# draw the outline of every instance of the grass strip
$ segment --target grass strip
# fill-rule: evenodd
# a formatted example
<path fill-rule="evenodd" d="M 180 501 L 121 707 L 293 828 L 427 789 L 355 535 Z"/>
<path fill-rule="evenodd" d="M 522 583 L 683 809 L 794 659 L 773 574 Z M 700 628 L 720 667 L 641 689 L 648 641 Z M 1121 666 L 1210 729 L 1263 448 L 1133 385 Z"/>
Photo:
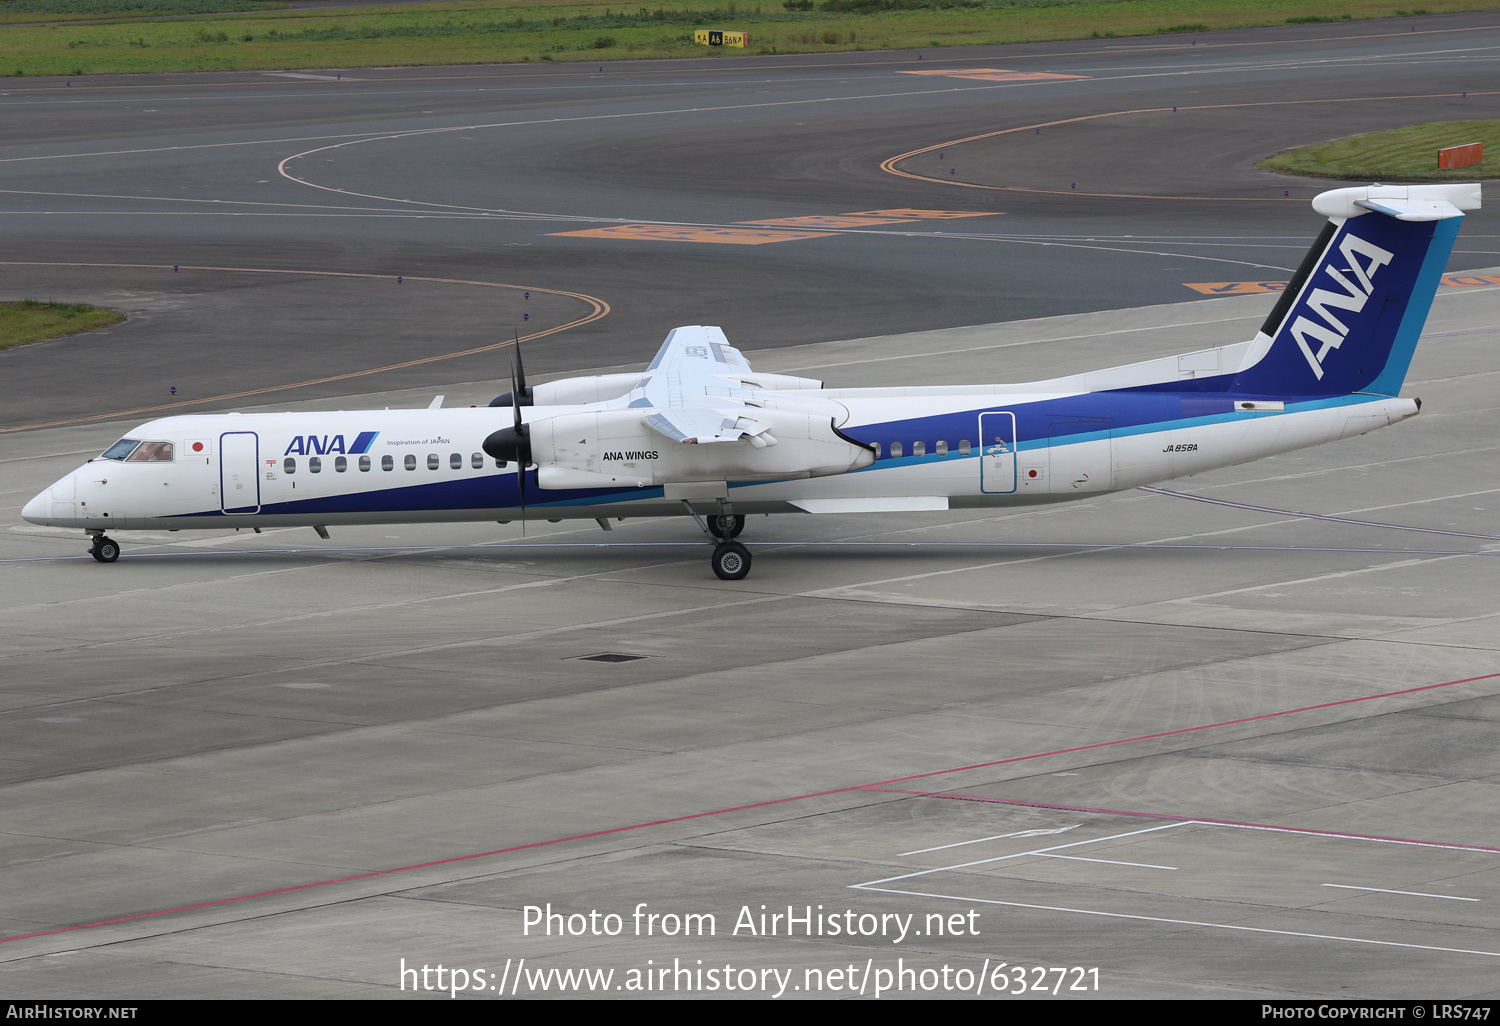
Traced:
<path fill-rule="evenodd" d="M 1210 30 L 1488 9 L 1495 0 L 1425 0 L 1424 8 L 1404 9 L 1386 0 L 1325 0 L 1311 16 L 1303 0 L 763 0 L 755 4 L 709 0 L 678 0 L 671 6 L 630 8 L 612 0 L 453 0 L 439 3 L 233 14 L 189 18 L 52 25 L 10 25 L 0 28 L 0 75 L 78 75 L 107 73 L 334 68 L 470 64 L 905 49 L 1178 33 L 1201 34 Z M 729 50 L 694 45 L 693 29 L 703 27 L 748 30 L 752 47 Z M 14 3 L 82 3 L 86 0 L 8 0 L 0 3 L 0 21 Z"/>
<path fill-rule="evenodd" d="M 122 322 L 126 319 L 126 314 L 85 304 L 73 304 L 54 301 L 42 302 L 32 297 L 16 302 L 0 303 L 0 349 L 40 342 L 98 329 Z"/>
<path fill-rule="evenodd" d="M 1475 120 L 1424 123 L 1321 143 L 1284 152 L 1257 163 L 1261 168 L 1282 173 L 1376 182 L 1409 181 L 1468 181 L 1500 177 L 1500 120 Z M 1438 149 L 1480 141 L 1484 143 L 1485 162 L 1457 169 L 1438 169 Z"/>
<path fill-rule="evenodd" d="M 280 9 L 288 7 L 284 0 L 0 0 L 0 24 L 188 15 Z"/>

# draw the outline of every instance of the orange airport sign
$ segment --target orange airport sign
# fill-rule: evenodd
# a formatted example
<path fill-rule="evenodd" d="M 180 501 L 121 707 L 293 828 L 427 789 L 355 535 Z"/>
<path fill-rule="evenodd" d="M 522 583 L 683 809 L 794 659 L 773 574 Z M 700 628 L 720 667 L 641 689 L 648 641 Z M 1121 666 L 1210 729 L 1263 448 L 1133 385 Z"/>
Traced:
<path fill-rule="evenodd" d="M 1455 169 L 1484 162 L 1483 147 L 1482 141 L 1473 143 L 1438 149 L 1438 156 L 1439 160 L 1438 165 L 1439 169 Z"/>

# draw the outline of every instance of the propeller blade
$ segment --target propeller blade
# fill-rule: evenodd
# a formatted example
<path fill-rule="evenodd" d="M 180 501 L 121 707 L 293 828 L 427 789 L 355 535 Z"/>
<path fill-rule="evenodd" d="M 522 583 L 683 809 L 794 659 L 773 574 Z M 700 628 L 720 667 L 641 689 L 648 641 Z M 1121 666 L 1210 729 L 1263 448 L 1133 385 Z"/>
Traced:
<path fill-rule="evenodd" d="M 519 347 L 517 353 L 517 369 L 513 370 L 513 393 L 518 401 L 512 406 L 514 423 L 512 430 L 517 438 L 518 486 L 523 536 L 524 536 L 526 517 L 526 484 L 527 466 L 532 461 L 528 433 L 523 421 L 520 407 L 523 396 L 518 378 L 519 368 Z"/>
<path fill-rule="evenodd" d="M 521 406 L 534 406 L 532 389 L 526 384 L 518 331 L 515 338 L 512 372 L 513 389 L 494 398 L 488 405 L 492 407 Z"/>
<path fill-rule="evenodd" d="M 517 405 L 533 405 L 532 389 L 526 384 L 519 334 L 517 330 L 515 337 L 514 346 L 514 374 L 513 391 L 517 399 Z"/>
<path fill-rule="evenodd" d="M 492 431 L 484 440 L 481 449 L 495 460 L 517 463 L 517 483 L 524 533 L 527 481 L 527 468 L 533 461 L 528 427 L 524 423 L 519 405 L 512 405 L 513 425 Z M 513 388 L 519 393 L 519 383 L 513 370 Z"/>

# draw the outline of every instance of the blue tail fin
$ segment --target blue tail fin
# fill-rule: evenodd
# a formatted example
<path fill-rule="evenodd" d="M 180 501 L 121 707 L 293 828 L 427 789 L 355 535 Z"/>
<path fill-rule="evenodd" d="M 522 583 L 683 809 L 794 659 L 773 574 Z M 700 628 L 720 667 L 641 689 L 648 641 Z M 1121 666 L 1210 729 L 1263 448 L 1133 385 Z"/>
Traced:
<path fill-rule="evenodd" d="M 1258 340 L 1265 348 L 1260 360 L 1224 380 L 1225 390 L 1241 394 L 1331 396 L 1358 392 L 1390 396 L 1398 395 L 1463 218 L 1461 210 L 1479 207 L 1479 185 L 1344 188 L 1319 195 L 1313 207 L 1331 219 L 1263 327 Z"/>

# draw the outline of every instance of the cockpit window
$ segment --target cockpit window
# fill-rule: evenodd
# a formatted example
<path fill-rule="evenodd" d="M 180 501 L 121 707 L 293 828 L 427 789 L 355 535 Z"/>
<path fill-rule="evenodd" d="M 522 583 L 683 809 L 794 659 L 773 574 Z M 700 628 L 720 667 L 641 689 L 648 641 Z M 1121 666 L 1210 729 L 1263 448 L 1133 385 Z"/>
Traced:
<path fill-rule="evenodd" d="M 139 440 L 125 438 L 112 445 L 99 458 L 115 460 L 125 460 L 140 444 Z"/>
<path fill-rule="evenodd" d="M 139 447 L 126 458 L 126 462 L 169 462 L 173 460 L 173 444 L 169 442 L 159 442 L 147 441 L 141 443 Z"/>

